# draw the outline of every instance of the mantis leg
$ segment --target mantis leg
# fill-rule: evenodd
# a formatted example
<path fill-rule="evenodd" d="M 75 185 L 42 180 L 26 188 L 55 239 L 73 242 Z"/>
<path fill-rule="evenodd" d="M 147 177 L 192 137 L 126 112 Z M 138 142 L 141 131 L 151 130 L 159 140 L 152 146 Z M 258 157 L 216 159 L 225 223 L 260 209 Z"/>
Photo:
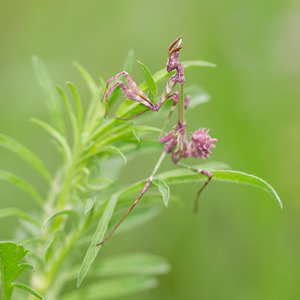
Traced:
<path fill-rule="evenodd" d="M 160 157 L 153 170 L 152 173 L 148 179 L 141 193 L 132 205 L 127 211 L 121 219 L 113 229 L 104 239 L 104 240 L 97 244 L 95 245 L 102 245 L 115 231 L 120 225 L 123 221 L 136 205 L 142 197 L 146 192 L 150 186 L 154 178 L 154 177 L 158 170 L 166 154 L 166 152 L 163 152 Z"/>
<path fill-rule="evenodd" d="M 119 117 L 115 116 L 116 119 L 121 120 L 129 120 L 139 116 L 143 114 L 148 111 L 150 110 L 148 109 L 145 110 L 140 112 L 136 114 L 129 117 Z"/>
<path fill-rule="evenodd" d="M 129 90 L 134 94 L 145 100 L 150 106 L 153 106 L 153 104 L 146 95 L 142 92 L 138 86 L 132 78 L 126 71 L 122 71 L 113 77 L 108 80 L 106 84 L 106 89 L 107 89 L 109 84 L 116 79 L 124 75 L 127 81 L 129 88 L 130 89 L 126 88 Z M 106 94 L 105 97 L 107 98 L 112 91 L 114 89 L 110 89 Z M 126 93 L 124 94 L 127 96 Z M 128 97 L 130 100 L 131 98 Z M 132 100 L 134 100 L 133 98 Z"/>
<path fill-rule="evenodd" d="M 127 72 L 123 71 L 111 78 L 107 81 L 105 90 L 102 97 L 101 102 L 103 101 L 103 98 L 105 98 L 106 104 L 106 111 L 105 115 L 106 117 L 107 109 L 107 104 L 108 100 L 107 99 L 108 97 L 117 86 L 120 86 L 124 93 L 127 98 L 140 103 L 144 105 L 150 109 L 153 110 L 154 105 L 146 95 L 142 92 L 134 81 L 131 77 Z M 128 88 L 122 81 L 118 81 L 114 83 L 108 91 L 107 90 L 110 83 L 121 76 L 124 75 L 126 79 L 129 86 Z"/>
<path fill-rule="evenodd" d="M 196 197 L 194 203 L 194 212 L 195 214 L 198 210 L 198 205 L 200 196 L 202 192 L 211 180 L 213 175 L 212 173 L 205 170 L 195 168 L 191 166 L 178 162 L 177 165 L 188 169 L 198 173 L 200 173 L 208 177 L 208 178 L 202 186 L 198 191 L 196 195 Z"/>

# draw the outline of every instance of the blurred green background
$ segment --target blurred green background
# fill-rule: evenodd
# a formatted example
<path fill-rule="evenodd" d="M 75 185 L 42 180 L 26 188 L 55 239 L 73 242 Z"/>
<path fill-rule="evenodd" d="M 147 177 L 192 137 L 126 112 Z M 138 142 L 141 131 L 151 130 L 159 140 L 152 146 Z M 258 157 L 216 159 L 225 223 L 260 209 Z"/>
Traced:
<path fill-rule="evenodd" d="M 262 177 L 274 186 L 283 200 L 284 208 L 282 212 L 266 193 L 249 187 L 212 182 L 202 196 L 198 215 L 192 214 L 193 200 L 198 187 L 194 184 L 172 187 L 172 191 L 183 198 L 184 207 L 172 205 L 156 219 L 126 234 L 112 238 L 100 255 L 138 251 L 146 251 L 166 257 L 172 263 L 172 271 L 161 279 L 160 287 L 156 290 L 122 298 L 127 299 L 300 299 L 300 254 L 299 221 L 300 212 L 298 175 L 300 165 L 299 118 L 300 70 L 300 6 L 297 0 L 273 1 L 267 0 L 153 1 L 1 1 L 0 14 L 0 131 L 17 139 L 38 153 L 53 171 L 59 160 L 46 134 L 27 120 L 32 116 L 48 120 L 44 96 L 36 81 L 31 63 L 31 55 L 37 55 L 43 60 L 57 83 L 62 84 L 69 79 L 78 85 L 83 98 L 89 94 L 71 63 L 76 59 L 96 78 L 102 76 L 107 79 L 121 71 L 128 51 L 134 49 L 137 58 L 146 64 L 153 73 L 165 66 L 167 58 L 166 48 L 182 32 L 184 48 L 181 53 L 181 60 L 202 59 L 214 62 L 218 65 L 217 69 L 201 68 L 186 71 L 187 84 L 201 84 L 211 95 L 211 101 L 187 113 L 189 132 L 204 126 L 210 128 L 211 135 L 219 139 L 211 159 L 228 163 L 233 169 L 245 171 Z M 130 183 L 149 175 L 160 151 L 133 160 L 120 176 L 124 183 Z M 36 175 L 21 161 L 4 149 L 0 149 L 0 168 L 12 171 L 38 185 L 41 192 L 47 189 Z M 29 199 L 13 187 L 0 181 L 1 196 L 0 207 L 15 206 L 26 209 L 30 206 Z M 18 225 L 11 219 L 0 222 L 0 239 L 12 239 Z M 142 73 L 136 63 L 133 77 L 138 81 L 142 79 Z M 162 169 L 173 168 L 169 158 Z"/>

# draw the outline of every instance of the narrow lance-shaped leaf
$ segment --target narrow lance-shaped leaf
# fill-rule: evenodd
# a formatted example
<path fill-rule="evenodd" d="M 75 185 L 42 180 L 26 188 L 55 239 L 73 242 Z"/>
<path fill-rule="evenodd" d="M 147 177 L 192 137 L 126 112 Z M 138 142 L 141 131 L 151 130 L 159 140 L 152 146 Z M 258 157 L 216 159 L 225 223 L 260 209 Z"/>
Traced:
<path fill-rule="evenodd" d="M 115 297 L 120 299 L 126 295 L 154 288 L 158 285 L 158 279 L 141 276 L 131 276 L 129 277 L 107 280 L 88 285 L 87 287 L 82 288 L 78 290 L 65 295 L 62 295 L 61 300 L 81 300 L 83 299 L 88 300 L 92 300 L 96 299 L 98 300 L 105 299 L 109 299 Z"/>
<path fill-rule="evenodd" d="M 197 60 L 193 61 L 183 61 L 182 64 L 185 70 L 196 67 L 216 67 L 216 65 L 212 63 L 206 61 L 200 60 Z M 165 78 L 175 73 L 175 71 L 168 73 L 165 68 L 158 71 L 153 75 L 153 79 L 156 84 L 163 80 Z M 147 87 L 147 83 L 145 82 L 144 82 L 139 86 L 142 91 L 146 91 Z"/>
<path fill-rule="evenodd" d="M 126 197 L 135 193 L 140 192 L 147 180 L 142 180 L 120 191 L 119 196 L 121 198 Z M 194 166 L 199 169 L 210 170 L 224 169 L 228 169 L 229 167 L 228 165 L 220 162 L 208 162 L 197 166 Z M 182 172 L 187 172 L 187 170 L 185 169 L 176 169 L 169 172 L 174 172 L 174 174 L 178 174 L 176 173 L 182 174 Z M 167 184 L 168 183 L 165 179 L 160 177 L 161 174 L 159 174 L 154 178 L 157 179 L 159 178 L 165 180 Z M 195 175 L 197 173 L 191 173 Z M 188 182 L 188 180 L 185 181 Z"/>
<path fill-rule="evenodd" d="M 79 72 L 86 83 L 89 89 L 92 96 L 97 92 L 97 85 L 93 78 L 92 77 L 84 67 L 77 62 L 72 63 Z"/>
<path fill-rule="evenodd" d="M 124 131 L 124 129 L 130 128 L 134 124 L 130 121 L 126 122 L 121 122 L 117 120 L 117 121 L 112 119 L 112 120 L 98 127 L 89 139 L 90 143 L 91 143 L 91 147 L 93 150 L 103 146 L 111 143 L 107 142 L 107 139 L 114 135 Z M 90 147 L 88 145 L 87 149 L 88 151 Z M 106 139 L 106 141 L 103 142 L 103 139 Z"/>
<path fill-rule="evenodd" d="M 46 94 L 47 96 L 47 103 L 50 113 L 51 121 L 54 126 L 59 132 L 63 134 L 65 133 L 65 129 L 63 120 L 63 116 L 60 104 L 54 84 L 50 74 L 45 66 L 37 56 L 33 56 L 32 60 L 35 72 L 40 85 Z"/>
<path fill-rule="evenodd" d="M 54 245 L 56 241 L 63 237 L 65 238 L 65 232 L 62 230 L 57 230 L 59 231 L 54 231 L 56 232 L 52 234 L 44 244 L 43 247 L 41 255 L 41 258 L 44 263 L 46 263 L 49 253 L 51 253 L 52 248 L 53 250 L 53 245 Z"/>
<path fill-rule="evenodd" d="M 142 132 L 146 132 L 161 133 L 161 129 L 155 127 L 143 125 L 134 125 L 131 127 L 138 131 Z"/>
<path fill-rule="evenodd" d="M 198 105 L 208 102 L 210 99 L 210 95 L 204 91 L 205 90 L 201 87 L 196 85 L 191 85 L 193 86 L 189 86 L 184 90 L 185 92 L 185 94 L 187 94 L 191 96 L 191 99 L 188 108 L 190 109 L 195 107 Z"/>
<path fill-rule="evenodd" d="M 30 150 L 14 139 L 10 137 L 3 134 L 0 134 L 0 146 L 4 147 L 10 150 L 15 153 L 34 168 L 35 169 L 49 182 L 51 181 L 51 175 L 48 170 L 40 159 L 33 153 Z"/>
<path fill-rule="evenodd" d="M 90 179 L 86 178 L 84 182 L 84 186 L 91 190 L 99 191 L 105 189 L 106 189 L 111 186 L 114 182 L 114 180 L 107 178 L 96 178 Z"/>
<path fill-rule="evenodd" d="M 86 113 L 85 118 L 84 132 L 92 132 L 99 124 L 99 120 L 100 120 L 104 117 L 105 113 L 105 102 L 104 100 L 101 104 L 101 98 L 105 89 L 105 83 L 101 77 L 99 87 L 98 87 L 96 92 L 92 97 L 91 102 L 90 102 Z"/>
<path fill-rule="evenodd" d="M 125 166 L 127 162 L 125 155 L 116 147 L 112 146 L 105 146 L 103 147 L 97 148 L 94 150 L 87 153 L 82 159 L 83 160 L 85 160 L 93 156 L 101 154 L 110 153 L 114 153 L 119 155 L 122 160 Z"/>
<path fill-rule="evenodd" d="M 161 257 L 155 255 L 144 253 L 134 253 L 130 254 L 125 254 L 117 256 L 109 257 L 101 261 L 93 266 L 93 274 L 99 276 L 109 276 L 132 275 L 152 275 L 165 274 L 170 271 L 170 265 L 167 260 Z"/>
<path fill-rule="evenodd" d="M 196 60 L 198 61 L 186 61 L 182 62 L 183 66 L 186 70 L 190 68 L 197 67 L 215 67 L 216 65 L 212 63 L 200 60 Z M 118 116 L 121 117 L 125 116 L 127 113 L 132 112 L 133 109 L 139 105 L 138 103 L 134 102 L 133 103 L 129 105 L 128 103 L 124 102 L 119 108 L 118 112 Z M 165 68 L 155 73 L 152 77 L 156 85 L 164 79 L 174 74 L 176 72 L 175 71 L 168 73 Z M 139 88 L 144 92 L 147 90 L 148 86 L 146 81 L 139 85 Z"/>
<path fill-rule="evenodd" d="M 0 218 L 8 217 L 13 216 L 20 218 L 29 222 L 33 224 L 39 228 L 40 227 L 40 223 L 28 214 L 25 212 L 19 209 L 15 208 L 2 208 L 4 209 L 0 209 Z"/>
<path fill-rule="evenodd" d="M 11 173 L 6 171 L 0 170 L 0 180 L 3 180 L 8 182 L 12 184 L 26 192 L 32 196 L 35 201 L 39 206 L 43 207 L 44 203 L 42 196 L 40 195 L 32 185 L 23 179 L 19 177 L 18 177 Z"/>
<path fill-rule="evenodd" d="M 262 179 L 254 175 L 251 175 L 243 172 L 228 170 L 217 170 L 216 168 L 223 168 L 229 167 L 225 164 L 221 163 L 212 162 L 195 166 L 194 167 L 198 169 L 203 169 L 208 171 L 212 171 L 213 175 L 212 181 L 222 181 L 227 182 L 238 183 L 253 186 L 257 188 L 261 189 L 265 191 L 275 200 L 278 205 L 282 208 L 282 203 L 278 195 L 272 186 Z M 193 172 L 187 169 L 183 169 L 181 168 L 158 174 L 155 178 L 163 180 L 168 184 L 172 184 L 194 182 L 204 181 L 207 180 L 207 176 L 199 173 Z M 130 195 L 139 191 L 145 185 L 146 179 L 128 187 L 120 192 L 120 197 L 124 197 Z"/>
<path fill-rule="evenodd" d="M 57 89 L 60 94 L 65 106 L 72 126 L 73 134 L 74 144 L 77 144 L 78 139 L 80 134 L 79 127 L 76 116 L 70 103 L 70 101 L 65 93 L 62 89 L 61 87 L 57 86 Z"/>
<path fill-rule="evenodd" d="M 93 238 L 84 258 L 80 271 L 78 275 L 77 283 L 77 287 L 79 287 L 80 286 L 88 271 L 91 265 L 95 259 L 97 255 L 97 254 L 101 248 L 101 246 L 97 246 L 96 244 L 102 241 L 107 230 L 108 224 L 111 218 L 115 208 L 118 199 L 118 195 L 114 194 L 109 200 L 105 208 L 96 230 L 94 234 Z"/>
<path fill-rule="evenodd" d="M 12 286 L 23 290 L 29 293 L 37 298 L 42 300 L 44 299 L 43 296 L 42 296 L 37 292 L 33 289 L 27 285 L 18 283 L 13 283 Z"/>
<path fill-rule="evenodd" d="M 55 138 L 55 140 L 59 143 L 63 150 L 63 152 L 62 154 L 67 161 L 70 161 L 71 157 L 71 151 L 67 142 L 65 138 L 57 131 L 51 126 L 48 124 L 40 120 L 33 118 L 32 117 L 31 121 L 46 130 L 51 136 Z"/>
<path fill-rule="evenodd" d="M 125 61 L 124 66 L 124 70 L 129 73 L 132 73 L 134 65 L 134 51 L 135 50 L 131 49 L 128 54 Z"/>
<path fill-rule="evenodd" d="M 142 202 L 135 210 L 134 214 L 129 214 L 126 218 L 122 224 L 114 234 L 115 235 L 121 234 L 125 232 L 129 231 L 134 228 L 136 228 L 154 218 L 161 212 L 161 207 L 156 206 L 148 207 L 143 207 Z M 122 218 L 124 214 L 124 210 L 122 210 L 114 214 L 110 222 L 108 227 L 107 232 L 111 232 L 116 223 Z M 84 245 L 92 240 L 92 235 L 86 235 L 79 240 L 78 245 Z M 131 205 L 132 203 L 132 197 L 131 199 Z M 143 200 L 143 205 L 145 202 Z M 125 207 L 128 209 L 128 206 Z"/>
<path fill-rule="evenodd" d="M 75 210 L 66 209 L 55 213 L 48 217 L 43 223 L 43 228 L 45 228 L 50 221 L 59 216 L 66 215 L 70 216 L 76 223 L 77 225 L 78 223 L 80 218 L 78 214 Z"/>
<path fill-rule="evenodd" d="M 262 179 L 254 175 L 251 175 L 243 172 L 227 170 L 213 170 L 213 176 L 212 181 L 221 181 L 237 183 L 254 186 L 255 187 L 263 190 L 270 194 L 271 196 L 282 209 L 282 203 L 278 195 L 272 186 Z M 202 180 L 207 180 L 207 177 L 201 174 L 187 170 L 179 169 L 166 172 L 158 175 L 158 178 L 163 180 L 170 184 L 189 182 L 198 182 L 199 180 L 204 181 Z"/>
<path fill-rule="evenodd" d="M 94 206 L 96 199 L 96 197 L 92 197 L 94 198 L 89 198 L 86 200 L 86 204 L 84 212 L 86 215 L 90 210 L 91 212 L 91 210 Z"/>
<path fill-rule="evenodd" d="M 70 88 L 71 90 L 75 101 L 77 113 L 78 131 L 79 134 L 81 134 L 82 129 L 83 117 L 83 113 L 82 102 L 78 91 L 73 83 L 69 82 L 67 82 L 67 84 Z M 78 138 L 78 141 L 80 141 L 80 135 Z"/>
<path fill-rule="evenodd" d="M 114 152 L 120 156 L 125 166 L 127 162 L 125 155 L 116 147 L 112 146 L 106 146 L 108 147 L 104 147 L 104 151 Z"/>
<path fill-rule="evenodd" d="M 183 61 L 182 64 L 185 69 L 193 68 L 198 67 L 213 67 L 213 68 L 217 67 L 217 65 L 213 63 L 201 60 L 194 60 L 190 61 Z"/>
<path fill-rule="evenodd" d="M 116 256 L 106 257 L 103 258 L 98 262 L 93 265 L 90 270 L 91 275 L 104 278 L 109 276 L 140 275 L 149 276 L 165 274 L 170 271 L 170 265 L 167 260 L 161 257 L 154 255 L 146 253 L 130 253 Z M 76 272 L 78 272 L 78 267 L 68 270 L 67 276 L 67 280 L 73 280 L 76 276 Z"/>
<path fill-rule="evenodd" d="M 148 96 L 151 101 L 153 101 L 154 97 L 155 96 L 157 91 L 155 83 L 153 78 L 152 75 L 149 70 L 142 62 L 138 61 L 137 61 L 141 68 L 144 74 L 145 80 L 147 84 L 149 92 Z"/>
<path fill-rule="evenodd" d="M 153 184 L 157 186 L 160 193 L 161 193 L 163 200 L 164 203 L 167 208 L 170 196 L 170 191 L 169 187 L 166 182 L 160 179 L 157 179 L 153 181 Z"/>

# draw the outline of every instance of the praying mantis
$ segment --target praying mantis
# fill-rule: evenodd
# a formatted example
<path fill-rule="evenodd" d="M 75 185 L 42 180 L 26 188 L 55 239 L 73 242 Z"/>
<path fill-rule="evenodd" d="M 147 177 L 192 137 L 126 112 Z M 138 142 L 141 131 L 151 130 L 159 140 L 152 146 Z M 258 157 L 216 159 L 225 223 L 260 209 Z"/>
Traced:
<path fill-rule="evenodd" d="M 186 136 L 186 127 L 185 112 L 188 107 L 190 99 L 189 94 L 184 100 L 184 87 L 185 81 L 183 65 L 179 61 L 179 51 L 183 48 L 181 36 L 180 36 L 172 42 L 168 48 L 168 58 L 166 67 L 168 74 L 175 70 L 175 74 L 170 77 L 165 89 L 157 103 L 154 104 L 141 90 L 126 70 L 119 73 L 107 81 L 105 90 L 101 102 L 105 97 L 106 105 L 106 113 L 107 111 L 107 99 L 117 86 L 121 88 L 127 98 L 146 106 L 147 109 L 134 116 L 138 116 L 147 111 L 158 111 L 166 100 L 172 99 L 172 106 L 168 117 L 163 127 L 159 140 L 160 143 L 166 143 L 164 150 L 154 168 L 141 193 L 121 219 L 104 239 L 96 245 L 102 245 L 115 231 L 144 195 L 150 186 L 161 164 L 167 153 L 170 153 L 173 163 L 177 165 L 207 176 L 207 179 L 198 192 L 195 199 L 194 211 L 198 211 L 198 202 L 201 193 L 211 180 L 213 176 L 211 172 L 193 167 L 180 162 L 181 159 L 191 157 L 207 159 L 211 153 L 211 149 L 215 147 L 216 138 L 210 138 L 207 128 L 201 128 L 191 134 L 191 141 L 188 142 Z M 177 105 L 178 113 L 177 123 L 170 132 L 164 135 L 165 130 L 169 122 L 171 116 Z M 125 76 L 128 86 L 121 81 L 116 81 L 108 90 L 108 86 L 114 81 L 121 76 Z M 178 83 L 178 91 L 173 92 L 174 88 Z"/>

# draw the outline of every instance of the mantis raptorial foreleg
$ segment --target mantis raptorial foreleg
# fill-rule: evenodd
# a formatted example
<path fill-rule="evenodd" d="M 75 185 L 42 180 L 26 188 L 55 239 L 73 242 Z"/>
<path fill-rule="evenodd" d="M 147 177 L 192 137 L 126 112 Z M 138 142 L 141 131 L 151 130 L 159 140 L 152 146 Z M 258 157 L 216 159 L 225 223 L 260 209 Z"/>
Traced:
<path fill-rule="evenodd" d="M 194 205 L 194 212 L 195 214 L 198 210 L 198 207 L 200 195 L 205 188 L 211 180 L 213 175 L 212 173 L 202 169 L 198 169 L 188 165 L 178 162 L 177 165 L 181 167 L 186 168 L 195 172 L 200 173 L 208 177 L 208 178 L 202 186 L 198 191 L 195 198 Z"/>

